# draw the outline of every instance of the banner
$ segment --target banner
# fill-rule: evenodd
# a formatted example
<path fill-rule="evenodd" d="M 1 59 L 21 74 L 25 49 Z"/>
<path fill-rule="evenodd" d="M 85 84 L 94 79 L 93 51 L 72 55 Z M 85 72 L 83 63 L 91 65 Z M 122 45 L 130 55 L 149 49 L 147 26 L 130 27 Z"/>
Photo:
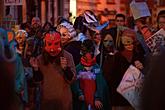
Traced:
<path fill-rule="evenodd" d="M 141 93 L 143 85 L 144 77 L 144 76 L 137 68 L 132 65 L 131 64 L 125 73 L 122 80 L 119 85 L 117 89 L 117 93 L 118 91 L 124 98 L 128 100 L 128 101 L 132 106 L 133 108 L 134 106 L 135 110 L 140 110 L 141 100 Z"/>
<path fill-rule="evenodd" d="M 145 41 L 147 45 L 150 49 L 152 53 L 156 54 L 157 53 L 160 51 L 160 47 L 163 46 L 165 46 L 165 30 L 163 29 L 161 29 L 158 31 L 153 35 L 149 38 L 145 40 Z"/>
<path fill-rule="evenodd" d="M 4 0 L 4 4 L 5 6 L 18 5 L 22 5 L 22 0 Z"/>

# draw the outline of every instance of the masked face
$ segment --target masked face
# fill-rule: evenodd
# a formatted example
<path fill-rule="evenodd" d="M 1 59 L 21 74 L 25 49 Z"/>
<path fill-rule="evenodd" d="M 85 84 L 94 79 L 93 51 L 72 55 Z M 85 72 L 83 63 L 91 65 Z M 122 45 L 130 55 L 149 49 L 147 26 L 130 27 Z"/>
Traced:
<path fill-rule="evenodd" d="M 122 44 L 123 44 L 125 49 L 131 51 L 132 51 L 134 47 L 133 44 L 133 39 L 130 37 L 126 36 L 122 36 Z"/>
<path fill-rule="evenodd" d="M 71 38 L 71 36 L 70 36 L 67 28 L 63 27 L 61 27 L 61 29 L 59 31 L 61 35 L 61 41 L 62 45 L 65 45 Z"/>
<path fill-rule="evenodd" d="M 114 45 L 112 36 L 109 34 L 107 34 L 104 39 L 103 42 L 104 47 L 105 47 L 108 52 L 113 51 L 113 49 Z"/>
<path fill-rule="evenodd" d="M 50 56 L 57 56 L 61 51 L 61 41 L 60 34 L 56 32 L 52 32 L 54 33 L 50 33 L 46 34 L 44 39 L 45 43 L 45 48 L 44 46 L 45 51 L 49 53 Z"/>
<path fill-rule="evenodd" d="M 113 39 L 111 35 L 109 34 L 107 35 L 106 35 L 103 41 L 104 48 L 105 47 L 113 46 Z"/>
<path fill-rule="evenodd" d="M 94 57 L 93 56 L 91 53 L 86 53 L 85 55 L 81 57 L 81 64 L 85 66 L 85 67 L 89 67 L 93 66 L 96 62 L 96 58 Z"/>
<path fill-rule="evenodd" d="M 23 49 L 24 47 L 23 48 L 27 35 L 26 31 L 22 30 L 21 30 L 17 32 L 15 38 L 15 39 L 18 44 L 19 49 Z"/>

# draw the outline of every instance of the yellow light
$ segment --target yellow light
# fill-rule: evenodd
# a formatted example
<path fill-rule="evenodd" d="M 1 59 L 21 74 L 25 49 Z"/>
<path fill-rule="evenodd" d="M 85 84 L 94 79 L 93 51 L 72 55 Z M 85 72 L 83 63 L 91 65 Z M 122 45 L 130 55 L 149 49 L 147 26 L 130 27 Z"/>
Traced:
<path fill-rule="evenodd" d="M 77 6 L 76 5 L 76 0 L 70 0 L 70 12 L 72 13 L 72 17 L 76 17 Z"/>

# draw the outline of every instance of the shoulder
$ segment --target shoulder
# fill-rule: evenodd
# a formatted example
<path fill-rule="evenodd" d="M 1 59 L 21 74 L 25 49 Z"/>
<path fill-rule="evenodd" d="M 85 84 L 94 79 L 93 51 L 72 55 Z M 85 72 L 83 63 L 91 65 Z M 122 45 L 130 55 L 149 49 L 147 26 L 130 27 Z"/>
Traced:
<path fill-rule="evenodd" d="M 72 54 L 65 50 L 63 50 L 63 56 L 66 58 L 72 60 L 70 59 L 74 59 L 73 58 Z"/>

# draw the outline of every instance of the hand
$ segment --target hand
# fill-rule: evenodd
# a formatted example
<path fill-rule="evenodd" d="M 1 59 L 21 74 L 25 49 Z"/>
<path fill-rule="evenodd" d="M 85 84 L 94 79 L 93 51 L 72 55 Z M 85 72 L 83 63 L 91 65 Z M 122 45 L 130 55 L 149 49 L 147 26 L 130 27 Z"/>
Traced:
<path fill-rule="evenodd" d="M 101 101 L 97 100 L 96 99 L 95 104 L 96 109 L 102 109 L 103 107 L 103 105 Z"/>
<path fill-rule="evenodd" d="M 65 69 L 67 68 L 67 63 L 68 65 L 67 59 L 64 57 L 60 57 L 60 60 L 62 69 L 66 70 Z"/>
<path fill-rule="evenodd" d="M 142 63 L 138 60 L 137 59 L 134 63 L 136 68 L 137 68 L 141 70 L 144 68 Z"/>
<path fill-rule="evenodd" d="M 84 95 L 81 95 L 77 98 L 81 101 L 84 101 Z"/>
<path fill-rule="evenodd" d="M 32 57 L 31 59 L 30 57 L 30 65 L 36 70 L 38 70 L 38 62 L 36 58 Z"/>

